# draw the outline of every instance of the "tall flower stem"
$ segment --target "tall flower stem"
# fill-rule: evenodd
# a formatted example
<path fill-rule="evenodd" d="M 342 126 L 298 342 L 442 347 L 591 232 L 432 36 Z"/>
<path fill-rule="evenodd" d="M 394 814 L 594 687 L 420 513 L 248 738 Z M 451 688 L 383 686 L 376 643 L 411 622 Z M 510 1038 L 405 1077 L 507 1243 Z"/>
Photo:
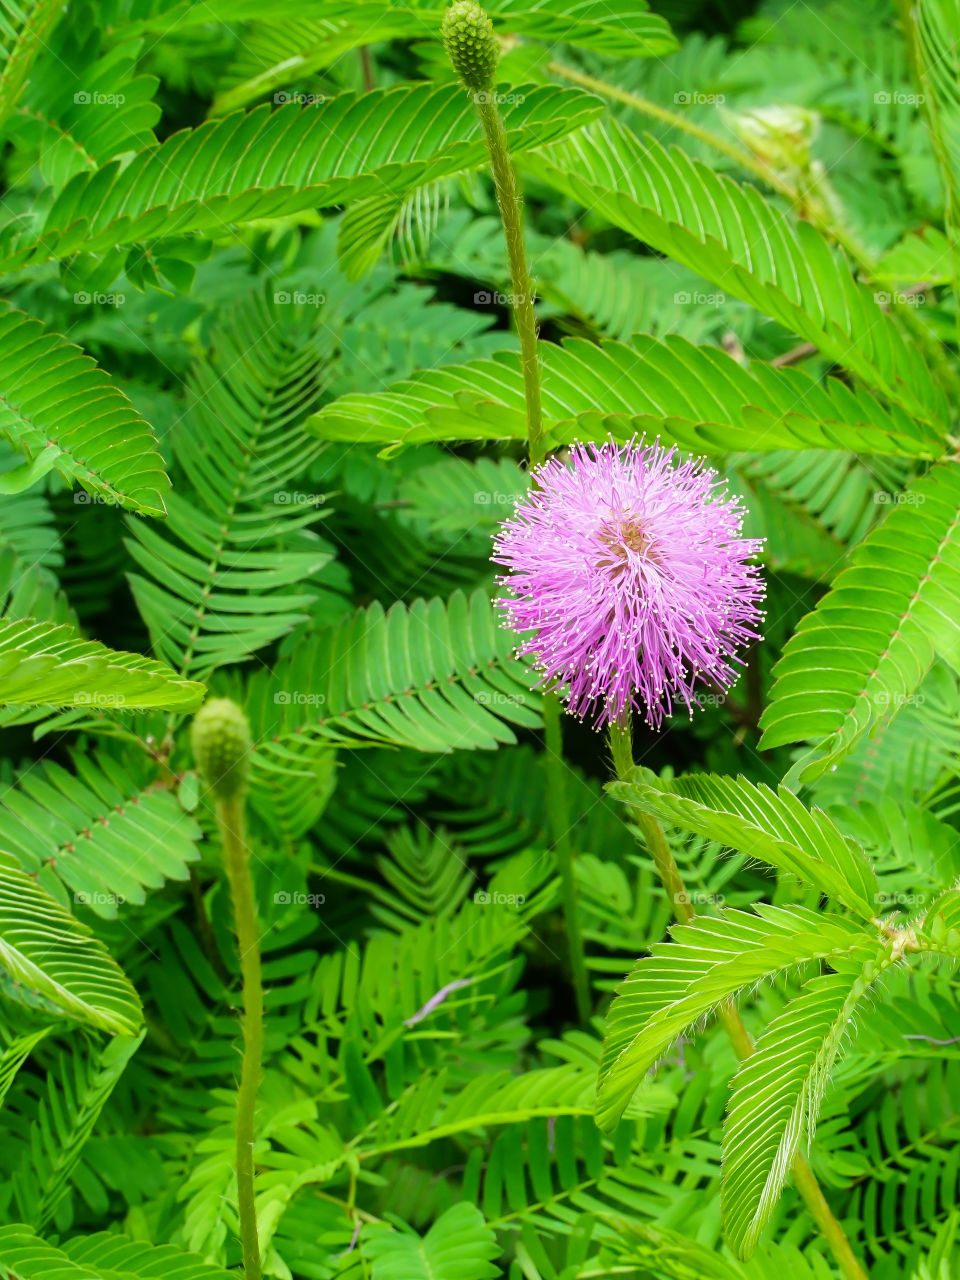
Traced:
<path fill-rule="evenodd" d="M 506 133 L 493 91 L 475 94 L 489 152 L 510 265 L 513 311 L 521 348 L 530 461 L 532 467 L 544 460 L 540 373 L 532 283 L 525 248 L 521 203 L 516 175 L 508 153 Z M 569 823 L 563 756 L 561 703 L 555 693 L 544 695 L 544 720 L 550 830 L 561 876 L 563 909 L 578 1018 L 583 1023 L 589 1018 L 591 1004 L 579 910 L 579 897 Z"/>
<path fill-rule="evenodd" d="M 466 90 L 471 94 L 480 118 L 489 155 L 510 267 L 513 314 L 521 349 L 530 467 L 541 464 L 546 455 L 541 404 L 541 383 L 533 287 L 526 252 L 519 184 L 509 152 L 506 130 L 497 104 L 496 73 L 499 50 L 488 15 L 470 0 L 459 0 L 446 11 L 443 28 L 444 43 L 452 64 Z M 548 692 L 544 699 L 544 717 L 549 821 L 552 840 L 561 877 L 564 917 L 578 1017 L 582 1023 L 589 1017 L 591 1000 L 579 914 L 579 899 L 570 830 L 562 749 L 561 705 L 556 695 Z"/>
<path fill-rule="evenodd" d="M 870 1280 L 857 1258 L 841 1225 L 834 1215 L 807 1160 L 799 1152 L 794 1158 L 792 1169 L 794 1185 L 826 1242 L 843 1276 L 848 1280 Z M 675 917 L 680 924 L 689 923 L 696 915 L 661 825 L 657 819 L 637 808 L 629 807 L 630 819 L 642 832 L 659 878 L 672 903 Z M 623 723 L 610 725 L 610 748 L 616 775 L 620 781 L 629 781 L 633 763 L 630 722 L 627 718 Z M 731 999 L 720 1007 L 719 1018 L 739 1060 L 747 1059 L 754 1050 L 753 1041 Z"/>
<path fill-rule="evenodd" d="M 240 1083 L 237 1096 L 236 1163 L 240 1233 L 245 1280 L 262 1280 L 256 1210 L 254 1174 L 255 1112 L 263 1059 L 263 993 L 259 938 L 246 832 L 246 795 L 251 747 L 250 725 L 240 706 L 228 699 L 212 699 L 198 712 L 191 727 L 191 743 L 198 771 L 211 790 L 232 903 L 241 970 L 243 1051 Z"/>
<path fill-rule="evenodd" d="M 216 814 L 232 901 L 242 978 L 242 1007 L 243 1053 L 237 1103 L 237 1146 L 236 1151 L 239 1215 L 245 1280 L 260 1280 L 261 1270 L 254 1187 L 254 1155 L 256 1102 L 262 1067 L 263 1045 L 263 993 L 260 949 L 246 835 L 245 804 L 243 795 L 217 800 Z"/>
<path fill-rule="evenodd" d="M 504 231 L 511 277 L 512 305 L 520 345 L 531 465 L 538 465 L 544 458 L 540 373 L 532 283 L 527 260 L 523 230 L 522 211 L 516 174 L 509 155 L 506 132 L 494 92 L 490 90 L 475 95 L 489 153 L 499 209 Z"/>

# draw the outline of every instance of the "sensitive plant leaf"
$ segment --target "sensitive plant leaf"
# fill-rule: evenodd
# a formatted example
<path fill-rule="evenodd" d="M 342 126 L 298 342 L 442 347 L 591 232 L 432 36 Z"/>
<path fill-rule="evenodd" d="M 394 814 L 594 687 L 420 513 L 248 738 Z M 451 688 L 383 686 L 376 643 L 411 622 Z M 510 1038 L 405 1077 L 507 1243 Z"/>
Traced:
<path fill-rule="evenodd" d="M 678 149 L 666 150 L 650 138 L 642 140 L 617 122 L 591 125 L 567 141 L 524 157 L 525 168 L 648 244 L 756 307 L 814 346 L 873 389 L 925 421 L 942 426 L 950 419 L 944 393 L 930 374 L 918 347 L 880 305 L 880 299 L 853 276 L 847 263 L 807 221 L 793 222 L 752 187 L 718 175 Z"/>
<path fill-rule="evenodd" d="M 101 1232 L 79 1236 L 56 1246 L 41 1238 L 30 1225 L 19 1224 L 0 1225 L 0 1263 L 10 1280 L 103 1280 L 107 1275 L 113 1280 L 229 1280 L 233 1273 L 169 1245 L 156 1246 L 142 1242 L 135 1242 L 120 1234 Z"/>
<path fill-rule="evenodd" d="M 15 856 L 25 870 L 54 895 L 62 898 L 66 889 L 73 903 L 85 905 L 102 918 L 115 920 L 122 905 L 145 903 L 147 891 L 160 889 L 166 880 L 187 881 L 189 865 L 199 859 L 200 826 L 185 812 L 171 790 L 156 788 L 153 768 L 146 772 L 138 760 L 120 761 L 104 750 L 74 754 L 70 769 L 51 759 L 23 770 L 16 787 L 7 788 L 0 797 L 0 847 Z"/>
<path fill-rule="evenodd" d="M 35 1128 L 10 1181 L 16 1216 L 28 1221 L 39 1231 L 47 1229 L 68 1196 L 84 1150 L 117 1083 L 143 1041 L 145 1030 L 134 1036 L 117 1037 L 102 1045 L 92 1045 L 88 1054 L 62 1055 L 47 1075 L 45 1088 L 39 1095 Z"/>
<path fill-rule="evenodd" d="M 478 590 L 469 597 L 458 591 L 447 600 L 418 600 L 408 607 L 398 602 L 387 611 L 378 603 L 306 638 L 271 670 L 257 673 L 248 685 L 247 704 L 258 743 L 253 759 L 254 770 L 296 770 L 315 743 L 367 746 L 383 743 L 429 752 L 496 749 L 498 744 L 516 741 L 511 726 L 539 727 L 541 695 L 534 690 L 535 678 L 529 667 L 514 656 L 512 638 L 499 626 L 495 609 L 487 593 Z"/>
<path fill-rule="evenodd" d="M 433 1280 L 485 1280 L 501 1273 L 492 1261 L 501 1253 L 494 1234 L 486 1224 L 479 1209 L 469 1203 L 460 1203 L 447 1210 L 432 1225 L 423 1238 L 412 1233 L 378 1226 L 367 1228 L 362 1235 L 362 1252 L 372 1262 L 372 1280 L 421 1280 L 428 1275 Z"/>
<path fill-rule="evenodd" d="M 569 339 L 561 344 L 541 344 L 544 425 L 556 442 L 631 438 L 645 432 L 698 452 L 829 449 L 939 457 L 943 447 L 943 433 L 913 418 L 896 406 L 886 407 L 870 393 L 832 377 L 820 383 L 798 369 L 776 369 L 757 360 L 747 368 L 718 347 L 699 347 L 679 337 L 656 339 L 637 334 L 630 343 Z M 328 403 L 307 424 L 324 439 L 395 445 L 466 439 L 522 439 L 526 433 L 522 373 L 518 353 L 505 351 L 485 360 L 425 371 L 382 392 L 348 394 Z"/>
<path fill-rule="evenodd" d="M 244 660 L 310 618 L 322 593 L 318 575 L 333 561 L 333 544 L 323 541 L 312 527 L 326 516 L 324 493 L 301 492 L 300 479 L 323 447 L 302 432 L 301 420 L 320 400 L 326 366 L 320 335 L 325 329 L 314 307 L 309 315 L 256 293 L 227 314 L 212 336 L 211 347 L 190 371 L 188 408 L 172 434 L 172 450 L 184 479 L 169 501 L 169 517 L 162 528 L 130 519 L 126 547 L 140 572 L 127 575 L 134 598 L 150 632 L 154 653 L 186 676 L 206 681 L 218 667 Z"/>
<path fill-rule="evenodd" d="M 54 1029 L 52 1025 L 31 1032 L 13 1036 L 0 1054 L 0 1110 L 20 1068 L 39 1043 L 47 1037 Z"/>
<path fill-rule="evenodd" d="M 89 503 L 91 494 L 100 501 L 146 515 L 163 516 L 163 496 L 170 486 L 150 428 L 124 394 L 90 357 L 22 312 L 9 308 L 0 311 L 0 377 L 4 392 L 0 405 L 0 435 L 26 456 L 29 464 L 20 470 L 22 488 L 31 485 L 55 469 L 71 487 L 80 486 L 75 500 Z"/>
<path fill-rule="evenodd" d="M 233 114 L 178 133 L 142 151 L 125 166 L 114 161 L 91 172 L 78 173 L 60 193 L 37 231 L 9 226 L 0 237 L 0 269 L 9 270 L 71 256 L 112 251 L 118 246 L 191 233 L 220 236 L 233 224 L 285 217 L 374 195 L 399 194 L 485 164 L 486 152 L 476 111 L 459 87 L 418 83 L 357 95 L 348 93 L 304 107 L 292 102 L 272 111 L 266 106 Z M 541 85 L 520 91 L 504 111 L 509 145 L 518 149 L 563 136 L 600 113 L 600 101 L 577 91 Z"/>
<path fill-rule="evenodd" d="M 311 48 L 309 41 L 289 52 L 296 57 L 283 76 L 262 70 L 261 92 L 325 65 L 355 45 L 396 37 L 420 39 L 439 30 L 445 5 L 430 0 L 374 4 L 366 0 L 279 0 L 267 12 L 253 0 L 206 0 L 203 12 L 190 0 L 177 0 L 156 6 L 151 14 L 130 25 L 132 30 L 146 32 L 181 30 L 199 22 L 254 22 L 275 34 L 291 21 L 326 26 L 333 56 Z M 664 56 L 677 47 L 666 20 L 653 13 L 645 0 L 493 0 L 485 6 L 499 35 L 521 35 L 554 45 L 562 43 L 594 49 L 614 57 Z"/>
<path fill-rule="evenodd" d="M 655 944 L 619 987 L 609 1012 L 600 1073 L 596 1123 L 611 1130 L 647 1073 L 677 1037 L 729 997 L 760 980 L 804 962 L 844 954 L 863 942 L 864 931 L 856 922 L 799 907 L 782 908 L 758 905 L 754 913 L 728 909 L 720 918 L 703 916 L 671 928 L 671 942 Z"/>
<path fill-rule="evenodd" d="M 877 915 L 880 892 L 876 874 L 858 845 L 838 830 L 828 816 L 819 809 L 807 809 L 794 794 L 782 786 L 775 792 L 763 784 L 715 775 L 691 775 L 663 782 L 648 770 L 636 769 L 631 781 L 613 783 L 607 788 L 616 799 L 688 831 L 696 832 L 811 884 L 868 920 Z"/>
<path fill-rule="evenodd" d="M 837 971 L 813 979 L 766 1028 L 737 1074 L 725 1124 L 722 1195 L 726 1239 L 739 1256 L 750 1256 L 776 1203 L 801 1142 L 811 1139 L 829 1074 L 858 1006 L 891 957 L 880 940 L 862 947 L 859 954 L 837 963 Z"/>
<path fill-rule="evenodd" d="M 97 642 L 80 639 L 72 627 L 26 619 L 0 620 L 0 704 L 24 706 L 65 706 L 107 710 L 127 710 L 162 708 L 187 712 L 198 708 L 204 694 L 203 685 L 182 679 L 170 669 L 141 655 L 114 651 Z"/>
<path fill-rule="evenodd" d="M 0 967 L 13 981 L 13 986 L 6 985 L 6 994 L 19 1000 L 18 987 L 23 987 L 23 1003 L 30 1005 L 30 996 L 39 996 L 66 1017 L 118 1035 L 134 1035 L 142 1023 L 142 1012 L 136 992 L 103 944 L 27 875 L 10 855 L 0 852 Z"/>
<path fill-rule="evenodd" d="M 896 497 L 884 522 L 850 553 L 849 567 L 837 577 L 831 590 L 801 622 L 774 669 L 775 685 L 761 720 L 763 749 L 807 740 L 815 744 L 796 769 L 800 781 L 812 781 L 838 762 L 876 723 L 908 705 L 937 655 L 960 672 L 960 465 L 954 459 L 940 463 Z"/>
<path fill-rule="evenodd" d="M 4 127 L 15 108 L 34 61 L 45 46 L 46 37 L 63 12 L 62 5 L 56 0 L 7 0 L 0 15 L 0 57 L 2 61 L 0 72 L 0 130 Z"/>

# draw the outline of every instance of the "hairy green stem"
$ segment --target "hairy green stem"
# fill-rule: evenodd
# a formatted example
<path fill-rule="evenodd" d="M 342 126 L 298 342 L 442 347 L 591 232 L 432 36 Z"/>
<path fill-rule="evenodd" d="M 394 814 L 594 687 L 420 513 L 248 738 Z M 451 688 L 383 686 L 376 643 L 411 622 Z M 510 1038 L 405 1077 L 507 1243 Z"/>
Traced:
<path fill-rule="evenodd" d="M 545 453 L 541 403 L 540 370 L 532 283 L 526 255 L 521 204 L 516 175 L 509 154 L 506 134 L 493 89 L 474 94 L 490 156 L 497 198 L 505 235 L 511 278 L 513 312 L 521 347 L 530 461 L 532 467 L 543 461 Z M 581 1023 L 589 1018 L 591 1002 L 583 941 L 579 918 L 579 905 L 573 849 L 571 844 L 562 748 L 561 707 L 556 694 L 548 693 L 544 699 L 544 716 L 549 822 L 562 883 L 563 909 L 577 1012 Z"/>
<path fill-rule="evenodd" d="M 794 1185 L 826 1242 L 843 1276 L 848 1280 L 869 1280 L 867 1273 L 854 1253 L 843 1228 L 833 1213 L 806 1158 L 798 1152 L 792 1164 Z M 629 807 L 630 818 L 642 832 L 659 877 L 673 905 L 674 914 L 679 924 L 689 923 L 696 914 L 661 825 L 657 819 L 637 808 Z M 719 1019 L 741 1062 L 753 1053 L 754 1043 L 731 999 L 720 1006 Z M 624 723 L 610 725 L 610 744 L 614 767 L 618 779 L 628 782 L 633 763 L 630 721 L 626 718 Z"/>
<path fill-rule="evenodd" d="M 513 291 L 512 305 L 520 342 L 531 466 L 542 462 L 546 452 L 543 441 L 540 374 L 532 283 L 528 266 L 523 231 L 522 211 L 516 174 L 508 151 L 506 131 L 496 102 L 496 94 L 491 91 L 474 94 L 490 156 L 495 188 L 505 236 Z"/>
<path fill-rule="evenodd" d="M 254 1155 L 256 1099 L 261 1075 L 263 1048 L 263 996 L 259 939 L 247 844 L 244 797 L 242 793 L 216 801 L 216 812 L 231 895 L 242 977 L 243 1035 L 243 1055 L 237 1103 L 237 1142 L 236 1155 L 239 1217 L 245 1280 L 261 1280 L 261 1270 L 254 1187 Z"/>

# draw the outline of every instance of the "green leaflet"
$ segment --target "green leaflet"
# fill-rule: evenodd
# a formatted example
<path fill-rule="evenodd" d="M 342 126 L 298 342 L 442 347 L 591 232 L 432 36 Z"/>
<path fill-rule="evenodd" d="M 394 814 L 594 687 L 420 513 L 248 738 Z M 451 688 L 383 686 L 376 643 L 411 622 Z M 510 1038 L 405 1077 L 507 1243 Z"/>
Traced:
<path fill-rule="evenodd" d="M 196 1256 L 166 1245 L 156 1246 L 132 1241 L 121 1235 L 103 1232 L 76 1238 L 60 1246 L 55 1246 L 41 1239 L 30 1226 L 15 1224 L 0 1227 L 0 1263 L 7 1271 L 11 1280 L 46 1280 L 52 1273 L 63 1280 L 100 1280 L 106 1274 L 127 1280 L 226 1280 L 231 1273 L 220 1267 L 203 1262 Z"/>
<path fill-rule="evenodd" d="M 492 1261 L 500 1252 L 493 1233 L 486 1225 L 483 1216 L 475 1206 L 463 1203 L 449 1209 L 435 1221 L 422 1240 L 413 1234 L 381 1229 L 364 1232 L 363 1252 L 372 1262 L 372 1280 L 421 1280 L 425 1275 L 440 1280 L 485 1280 L 500 1273 Z"/>
<path fill-rule="evenodd" d="M 514 642 L 500 626 L 493 604 L 482 590 L 468 598 L 458 591 L 448 600 L 416 601 L 408 608 L 398 602 L 385 612 L 379 603 L 309 637 L 271 671 L 258 672 L 249 683 L 247 697 L 258 746 L 254 758 L 254 770 L 296 769 L 299 756 L 314 742 L 360 746 L 384 743 L 430 752 L 488 749 L 516 740 L 511 726 L 538 727 L 541 695 L 534 690 L 535 673 L 513 656 Z"/>
<path fill-rule="evenodd" d="M 136 1035 L 143 1017 L 137 993 L 103 944 L 30 878 L 8 854 L 0 853 L 0 971 L 13 982 L 4 984 L 5 995 L 30 1007 L 36 997 L 63 1016 L 112 1033 L 128 1036 Z"/>
<path fill-rule="evenodd" d="M 876 941 L 837 965 L 838 971 L 813 979 L 769 1025 L 736 1075 L 724 1129 L 723 1209 L 728 1241 L 738 1254 L 749 1257 L 776 1202 L 800 1144 L 812 1136 L 828 1076 L 859 1003 L 891 957 L 881 941 Z"/>
<path fill-rule="evenodd" d="M 576 339 L 543 347 L 543 403 L 545 426 L 557 442 L 614 437 L 624 440 L 646 432 L 699 452 L 824 448 L 936 457 L 942 448 L 942 435 L 895 406 L 886 407 L 866 390 L 853 391 L 838 378 L 819 383 L 800 370 L 778 370 L 757 361 L 748 369 L 717 347 L 698 347 L 681 338 L 655 339 L 639 335 L 629 344 L 605 341 L 599 345 Z M 409 445 L 432 440 L 524 438 L 525 430 L 522 377 L 517 353 L 507 351 L 490 359 L 427 371 L 384 392 L 346 395 L 323 407 L 308 423 L 323 439 Z"/>
<path fill-rule="evenodd" d="M 36 232 L 8 228 L 0 238 L 0 269 L 9 270 L 79 253 L 103 252 L 138 241 L 196 233 L 221 236 L 232 223 L 282 217 L 386 192 L 398 194 L 482 164 L 485 154 L 476 113 L 459 87 L 418 83 L 362 95 L 345 94 L 306 108 L 292 102 L 272 112 L 265 105 L 179 132 L 158 145 L 139 152 L 125 168 L 115 163 L 76 175 L 61 192 Z M 533 87 L 506 111 L 510 143 L 519 149 L 559 137 L 597 115 L 600 109 L 597 100 L 581 92 L 551 87 Z"/>
<path fill-rule="evenodd" d="M 173 452 L 186 480 L 170 498 L 168 518 L 162 530 L 145 521 L 128 521 L 127 549 L 140 571 L 128 575 L 134 597 L 148 626 L 156 654 L 184 675 L 207 680 L 216 668 L 243 660 L 307 620 L 321 596 L 320 574 L 332 561 L 334 548 L 312 529 L 325 515 L 325 494 L 303 491 L 297 479 L 321 451 L 302 431 L 299 421 L 317 402 L 326 370 L 318 317 L 304 318 L 288 306 L 256 294 L 229 312 L 214 334 L 211 356 L 197 361 L 189 382 L 190 410 L 173 435 Z"/>
<path fill-rule="evenodd" d="M 164 515 L 164 496 L 170 486 L 152 431 L 117 385 L 79 348 L 44 330 L 40 323 L 10 308 L 0 311 L 0 377 L 5 391 L 0 406 L 0 434 L 26 456 L 30 464 L 4 476 L 5 492 L 17 492 L 16 477 L 25 488 L 54 469 L 77 490 L 75 501 L 89 504 L 90 497 L 143 514 Z"/>
<path fill-rule="evenodd" d="M 837 762 L 875 725 L 908 705 L 937 655 L 960 671 L 960 469 L 953 461 L 938 464 L 897 498 L 884 522 L 850 553 L 849 565 L 814 611 L 803 619 L 774 670 L 776 682 L 761 721 L 763 746 L 809 741 L 816 744 L 798 765 L 798 778 L 811 781 Z M 813 689 L 804 673 L 817 669 L 817 686 Z"/>
<path fill-rule="evenodd" d="M 798 907 L 780 908 L 759 905 L 756 914 L 731 910 L 718 917 L 699 917 L 687 925 L 675 925 L 671 931 L 672 942 L 654 945 L 650 956 L 642 959 L 619 987 L 610 1011 L 600 1068 L 597 1121 L 605 1129 L 616 1125 L 627 1102 L 652 1066 L 678 1036 L 734 993 L 778 972 L 806 961 L 846 953 L 863 940 L 863 930 L 853 922 Z"/>
<path fill-rule="evenodd" d="M 637 769 L 634 781 L 611 783 L 607 790 L 617 799 L 689 831 L 697 832 L 813 885 L 868 920 L 876 916 L 880 896 L 876 875 L 862 851 L 852 840 L 842 835 L 827 815 L 818 809 L 809 810 L 782 785 L 776 793 L 762 784 L 714 775 L 689 775 L 664 784 L 648 771 Z"/>
<path fill-rule="evenodd" d="M 72 773 L 53 760 L 24 772 L 16 788 L 8 788 L 0 798 L 0 847 L 13 854 L 24 868 L 52 894 L 86 906 L 102 918 L 115 918 L 123 904 L 143 904 L 147 890 L 159 890 L 166 879 L 187 880 L 189 864 L 199 859 L 200 827 L 181 807 L 172 791 L 156 789 L 151 775 L 126 767 L 105 751 L 74 755 Z"/>
<path fill-rule="evenodd" d="M 875 390 L 932 423 L 946 424 L 950 413 L 942 390 L 931 378 L 919 350 L 890 315 L 880 310 L 876 296 L 853 277 L 847 264 L 806 221 L 792 222 L 748 184 L 742 187 L 674 149 L 669 152 L 651 139 L 643 141 L 615 122 L 590 126 L 571 140 L 525 157 L 524 165 L 540 177 L 649 244 L 757 307 L 815 346 Z"/>
<path fill-rule="evenodd" d="M 543 0 L 494 0 L 487 6 L 498 32 L 524 35 L 553 44 L 564 43 L 591 48 L 618 57 L 658 56 L 671 52 L 677 44 L 665 20 L 650 11 L 646 0 L 566 0 L 565 4 L 547 3 Z M 254 0 L 208 0 L 205 17 L 189 0 L 173 0 L 130 28 L 136 31 L 175 30 L 193 23 L 219 20 L 234 22 L 249 21 L 260 24 L 276 37 L 271 27 L 294 19 L 309 20 L 303 25 L 319 26 L 319 21 L 346 25 L 349 34 L 331 42 L 337 54 L 369 39 L 372 26 L 380 40 L 393 36 L 422 37 L 425 31 L 438 31 L 444 6 L 433 3 L 399 3 L 394 0 L 376 6 L 367 0 L 280 0 L 267 14 Z M 330 56 L 301 43 L 293 70 L 298 73 L 329 64 Z M 267 88 L 290 81 L 280 77 L 278 67 L 275 80 L 261 71 L 261 86 Z"/>
<path fill-rule="evenodd" d="M 22 706 L 62 706 L 101 710 L 167 708 L 188 711 L 197 708 L 204 692 L 201 684 L 181 679 L 167 667 L 137 654 L 114 652 L 97 642 L 78 639 L 74 628 L 26 619 L 0 621 L 0 703 Z"/>

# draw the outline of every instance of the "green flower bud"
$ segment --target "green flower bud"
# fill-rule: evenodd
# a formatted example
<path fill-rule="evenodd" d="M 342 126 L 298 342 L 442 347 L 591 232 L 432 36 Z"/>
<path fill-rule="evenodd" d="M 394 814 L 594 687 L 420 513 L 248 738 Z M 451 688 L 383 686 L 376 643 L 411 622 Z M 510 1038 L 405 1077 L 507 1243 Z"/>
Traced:
<path fill-rule="evenodd" d="M 493 88 L 499 53 L 491 21 L 485 11 L 472 0 L 456 0 L 445 12 L 441 29 L 444 46 L 451 63 L 464 86 L 471 91 L 488 91 Z"/>
<path fill-rule="evenodd" d="M 233 700 L 220 698 L 208 701 L 195 716 L 190 731 L 191 744 L 198 772 L 219 799 L 231 800 L 245 789 L 249 772 L 249 756 L 252 744 L 249 723 L 242 709 Z"/>

